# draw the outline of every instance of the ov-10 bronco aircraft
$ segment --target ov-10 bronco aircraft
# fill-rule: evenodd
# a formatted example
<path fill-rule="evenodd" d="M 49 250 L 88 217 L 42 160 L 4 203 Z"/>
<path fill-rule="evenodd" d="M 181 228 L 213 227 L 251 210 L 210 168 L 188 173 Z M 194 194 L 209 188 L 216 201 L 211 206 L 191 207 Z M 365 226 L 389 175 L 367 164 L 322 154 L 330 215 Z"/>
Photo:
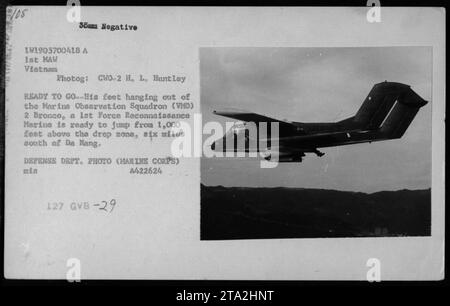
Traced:
<path fill-rule="evenodd" d="M 212 144 L 211 149 L 216 151 L 251 152 L 259 152 L 267 161 L 290 162 L 301 162 L 306 153 L 314 153 L 318 156 L 325 155 L 318 148 L 337 146 L 368 142 L 396 139 L 402 137 L 421 107 L 428 103 L 412 90 L 409 85 L 385 81 L 374 86 L 355 115 L 347 119 L 331 123 L 308 123 L 279 120 L 255 113 L 239 111 L 214 111 L 215 114 L 239 120 L 223 137 Z M 239 137 L 244 138 L 245 148 L 239 148 L 235 145 L 227 151 L 226 138 L 232 136 L 236 145 Z M 278 122 L 278 138 L 276 138 L 276 147 L 271 145 L 274 139 L 270 137 L 270 127 L 272 122 Z M 256 141 L 249 131 L 249 125 L 256 126 Z M 262 135 L 259 127 L 262 123 L 266 123 L 267 131 Z M 251 150 L 249 144 L 252 139 L 256 144 L 255 149 Z M 266 143 L 263 148 L 261 141 Z"/>

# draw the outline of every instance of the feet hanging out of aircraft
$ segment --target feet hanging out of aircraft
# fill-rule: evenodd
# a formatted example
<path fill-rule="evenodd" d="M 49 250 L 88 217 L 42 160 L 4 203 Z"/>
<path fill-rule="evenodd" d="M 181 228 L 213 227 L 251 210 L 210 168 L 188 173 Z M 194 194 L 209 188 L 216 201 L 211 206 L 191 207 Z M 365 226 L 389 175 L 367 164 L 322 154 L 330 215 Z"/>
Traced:
<path fill-rule="evenodd" d="M 293 155 L 292 161 L 294 162 L 298 162 L 298 163 L 302 162 L 303 158 L 303 156 L 306 156 L 304 155 L 306 154 L 303 153 L 299 154 Z"/>
<path fill-rule="evenodd" d="M 303 156 L 304 158 L 305 154 L 304 152 L 300 152 L 296 154 L 293 154 L 292 157 L 292 162 L 297 162 L 299 163 L 303 161 Z"/>
<path fill-rule="evenodd" d="M 321 157 L 326 154 L 316 149 L 314 149 L 313 154 L 314 152 L 317 156 Z"/>

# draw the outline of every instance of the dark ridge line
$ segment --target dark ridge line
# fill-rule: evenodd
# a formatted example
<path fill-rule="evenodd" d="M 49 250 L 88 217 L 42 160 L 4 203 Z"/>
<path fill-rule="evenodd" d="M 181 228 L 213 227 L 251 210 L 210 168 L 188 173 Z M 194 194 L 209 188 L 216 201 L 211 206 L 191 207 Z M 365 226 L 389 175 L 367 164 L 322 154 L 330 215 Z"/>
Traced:
<path fill-rule="evenodd" d="M 360 194 L 369 195 L 373 195 L 381 193 L 387 193 L 410 192 L 418 192 L 431 191 L 431 187 L 424 189 L 409 189 L 387 190 L 383 190 L 370 193 L 359 191 L 338 190 L 334 189 L 311 188 L 293 187 L 281 187 L 283 186 L 275 187 L 250 187 L 240 186 L 226 187 L 222 185 L 208 186 L 201 183 L 201 187 L 210 188 L 233 189 L 249 189 L 254 190 L 258 189 L 273 190 L 299 190 L 306 191 L 304 190 L 317 191 L 327 191 L 345 193 Z"/>

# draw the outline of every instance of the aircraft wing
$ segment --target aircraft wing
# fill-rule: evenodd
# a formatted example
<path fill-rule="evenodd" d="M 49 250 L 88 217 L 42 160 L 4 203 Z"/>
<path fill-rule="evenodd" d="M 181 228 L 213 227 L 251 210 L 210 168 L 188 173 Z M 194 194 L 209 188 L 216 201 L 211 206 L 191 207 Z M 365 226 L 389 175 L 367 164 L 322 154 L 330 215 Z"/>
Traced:
<path fill-rule="evenodd" d="M 257 124 L 261 122 L 268 122 L 266 123 L 274 122 L 278 122 L 280 127 L 281 128 L 285 128 L 296 129 L 297 127 L 296 125 L 288 121 L 280 120 L 268 117 L 264 115 L 257 114 L 252 112 L 240 111 L 213 111 L 214 114 L 235 119 L 240 121 L 249 122 L 254 122 Z"/>

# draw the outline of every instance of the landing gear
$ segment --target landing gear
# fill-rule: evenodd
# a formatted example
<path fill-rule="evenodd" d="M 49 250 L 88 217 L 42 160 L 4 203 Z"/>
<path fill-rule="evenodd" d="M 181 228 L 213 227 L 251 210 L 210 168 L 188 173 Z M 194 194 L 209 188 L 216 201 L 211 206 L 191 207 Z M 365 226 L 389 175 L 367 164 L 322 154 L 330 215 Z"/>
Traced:
<path fill-rule="evenodd" d="M 326 154 L 316 149 L 312 152 L 314 153 L 319 157 L 321 157 Z"/>

